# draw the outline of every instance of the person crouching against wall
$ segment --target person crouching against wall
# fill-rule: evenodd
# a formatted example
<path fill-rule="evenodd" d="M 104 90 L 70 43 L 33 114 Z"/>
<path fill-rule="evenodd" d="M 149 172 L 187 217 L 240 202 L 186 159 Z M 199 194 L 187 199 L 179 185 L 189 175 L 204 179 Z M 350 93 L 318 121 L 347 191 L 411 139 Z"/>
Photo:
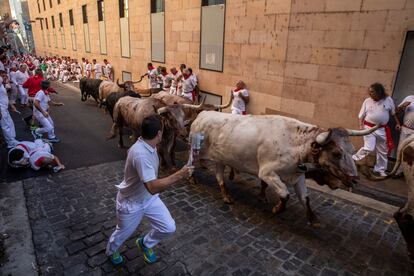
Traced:
<path fill-rule="evenodd" d="M 369 88 L 369 98 L 365 99 L 362 105 L 360 112 L 358 116 L 360 120 L 359 124 L 361 129 L 365 129 L 372 128 L 378 124 L 382 125 L 376 131 L 363 137 L 364 141 L 364 145 L 356 154 L 352 156 L 355 161 L 359 161 L 363 159 L 375 150 L 376 152 L 376 163 L 373 170 L 374 174 L 382 176 L 386 176 L 385 171 L 387 167 L 387 155 L 394 147 L 391 135 L 391 131 L 388 125 L 390 114 L 394 117 L 396 123 L 400 128 L 400 123 L 395 114 L 395 106 L 393 100 L 386 94 L 384 86 L 379 83 L 374 83 Z"/>
<path fill-rule="evenodd" d="M 50 81 L 41 81 L 41 90 L 36 93 L 34 100 L 33 109 L 33 113 L 36 119 L 42 126 L 42 127 L 32 131 L 32 134 L 35 139 L 39 139 L 42 138 L 43 134 L 46 133 L 48 134 L 48 141 L 53 142 L 51 143 L 56 143 L 60 142 L 60 139 L 56 137 L 54 130 L 54 123 L 49 113 L 49 103 L 50 103 L 56 106 L 63 106 L 63 103 L 59 103 L 53 102 L 50 98 L 48 90 L 50 86 Z"/>

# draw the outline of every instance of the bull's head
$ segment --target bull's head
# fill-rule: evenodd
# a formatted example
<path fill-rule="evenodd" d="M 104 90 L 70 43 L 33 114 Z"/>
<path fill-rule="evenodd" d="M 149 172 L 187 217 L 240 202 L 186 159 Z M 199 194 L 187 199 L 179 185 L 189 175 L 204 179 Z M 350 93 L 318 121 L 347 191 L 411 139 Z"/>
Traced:
<path fill-rule="evenodd" d="M 178 105 L 176 104 L 174 105 L 173 105 L 162 107 L 156 110 L 159 115 L 163 117 L 164 126 L 166 126 L 172 129 L 174 129 L 178 136 L 186 137 L 188 136 L 188 132 L 186 128 L 187 123 L 185 119 L 185 114 L 183 110 L 182 105 Z"/>
<path fill-rule="evenodd" d="M 123 83 L 119 83 L 119 79 L 118 78 L 116 82 L 119 87 L 124 89 L 126 91 L 133 91 L 135 89 L 134 84 L 138 83 L 142 81 L 143 77 L 140 77 L 142 78 L 138 81 L 132 82 L 134 81 L 126 81 Z"/>
<path fill-rule="evenodd" d="M 184 110 L 186 116 L 187 124 L 188 125 L 194 121 L 199 113 L 203 111 L 218 111 L 222 109 L 224 109 L 230 106 L 232 101 L 231 97 L 228 103 L 223 105 L 207 104 L 205 103 L 206 97 L 203 97 L 199 105 L 187 104 L 183 104 Z"/>
<path fill-rule="evenodd" d="M 366 135 L 376 130 L 380 126 L 378 126 L 365 130 L 348 130 L 341 128 L 334 128 L 319 134 L 312 145 L 312 152 L 313 158 L 317 163 L 320 168 L 308 173 L 308 176 L 314 179 L 321 185 L 326 184 L 333 189 L 339 188 L 343 184 L 351 188 L 358 176 L 357 169 L 354 161 L 351 156 L 355 151 L 354 147 L 349 140 L 349 136 L 361 136 Z"/>

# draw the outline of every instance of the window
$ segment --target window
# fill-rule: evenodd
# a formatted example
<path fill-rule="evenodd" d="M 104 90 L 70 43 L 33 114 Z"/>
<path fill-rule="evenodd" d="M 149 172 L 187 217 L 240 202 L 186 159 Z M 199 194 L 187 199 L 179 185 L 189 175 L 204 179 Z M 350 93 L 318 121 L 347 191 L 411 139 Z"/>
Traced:
<path fill-rule="evenodd" d="M 119 0 L 119 6 L 120 24 L 120 28 L 121 50 L 121 56 L 124 57 L 129 58 L 130 56 L 130 33 L 129 28 L 128 7 L 128 0 Z"/>
<path fill-rule="evenodd" d="M 120 18 L 128 18 L 128 0 L 119 0 L 119 10 Z"/>
<path fill-rule="evenodd" d="M 200 68 L 209 70 L 223 72 L 224 44 L 225 9 L 225 0 L 202 0 L 201 17 L 201 31 L 200 54 Z"/>
<path fill-rule="evenodd" d="M 49 0 L 50 8 L 52 8 L 52 0 Z"/>
<path fill-rule="evenodd" d="M 46 9 L 45 0 L 42 0 L 43 4 L 43 9 L 45 12 Z"/>
<path fill-rule="evenodd" d="M 165 10 L 165 4 L 164 0 L 151 0 L 151 13 L 155 13 L 164 12 Z"/>
<path fill-rule="evenodd" d="M 37 0 L 37 5 L 39 14 L 41 12 L 40 8 L 40 4 L 39 0 Z"/>
<path fill-rule="evenodd" d="M 46 29 L 48 29 L 48 19 L 46 17 L 45 20 Z"/>
<path fill-rule="evenodd" d="M 61 2 L 60 0 L 57 0 L 57 3 L 58 5 L 62 3 Z"/>
<path fill-rule="evenodd" d="M 216 5 L 225 4 L 225 0 L 202 0 L 202 6 L 209 6 Z"/>
<path fill-rule="evenodd" d="M 43 30 L 43 22 L 44 21 L 40 20 L 39 19 L 40 23 L 41 30 Z"/>
<path fill-rule="evenodd" d="M 104 10 L 104 2 L 103 0 L 99 0 L 97 2 L 98 14 L 98 18 L 99 38 L 99 42 L 101 54 L 107 54 L 107 50 L 106 33 L 105 20 L 104 22 L 105 17 Z"/>
<path fill-rule="evenodd" d="M 103 0 L 99 0 L 98 2 L 97 0 L 98 14 L 98 20 L 99 22 L 104 21 L 104 2 Z"/>
<path fill-rule="evenodd" d="M 84 5 L 82 7 L 82 13 L 83 21 L 84 25 L 86 23 L 88 23 L 87 11 L 87 7 L 88 6 Z"/>
<path fill-rule="evenodd" d="M 70 25 L 73 26 L 74 26 L 73 11 L 74 10 L 69 10 L 69 15 Z"/>
<path fill-rule="evenodd" d="M 54 16 L 51 16 L 51 21 L 53 30 L 55 27 L 55 23 Z"/>
<path fill-rule="evenodd" d="M 165 63 L 165 19 L 164 14 L 165 4 L 164 0 L 151 0 L 151 60 L 156 62 L 160 62 Z"/>
<path fill-rule="evenodd" d="M 132 74 L 130 72 L 122 71 L 122 82 L 128 81 L 132 81 Z"/>
<path fill-rule="evenodd" d="M 60 27 L 63 28 L 63 17 L 62 13 L 59 13 L 59 19 Z"/>

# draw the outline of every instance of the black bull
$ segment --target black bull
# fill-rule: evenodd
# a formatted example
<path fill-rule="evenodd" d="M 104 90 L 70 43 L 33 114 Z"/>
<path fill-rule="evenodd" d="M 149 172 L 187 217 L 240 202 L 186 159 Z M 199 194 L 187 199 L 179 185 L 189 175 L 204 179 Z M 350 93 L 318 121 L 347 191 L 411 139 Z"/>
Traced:
<path fill-rule="evenodd" d="M 97 79 L 82 78 L 80 81 L 81 99 L 81 101 L 85 101 L 91 96 L 93 97 L 96 102 L 98 102 L 99 98 L 99 87 L 102 81 L 103 80 Z"/>

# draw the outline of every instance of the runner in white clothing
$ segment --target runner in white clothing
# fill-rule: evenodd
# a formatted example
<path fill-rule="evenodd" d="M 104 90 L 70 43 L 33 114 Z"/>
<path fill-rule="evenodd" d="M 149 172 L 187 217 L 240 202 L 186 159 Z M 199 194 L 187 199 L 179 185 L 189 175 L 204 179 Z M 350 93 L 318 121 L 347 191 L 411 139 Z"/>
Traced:
<path fill-rule="evenodd" d="M 27 89 L 22 86 L 25 81 L 29 78 L 29 76 L 27 72 L 27 65 L 25 64 L 21 64 L 20 67 L 19 71 L 16 72 L 15 79 L 15 83 L 19 93 L 21 105 L 25 108 L 28 104 L 28 94 Z"/>
<path fill-rule="evenodd" d="M 105 63 L 104 69 L 104 73 L 107 78 L 112 81 L 114 80 L 114 70 L 112 64 L 109 63 L 107 59 L 104 59 L 104 65 Z"/>
<path fill-rule="evenodd" d="M 182 94 L 181 96 L 190 100 L 193 102 L 197 101 L 196 100 L 195 95 L 195 89 L 197 85 L 197 83 L 194 78 L 192 78 L 189 70 L 188 69 L 184 69 L 183 71 L 182 88 Z"/>
<path fill-rule="evenodd" d="M 32 169 L 37 170 L 41 168 L 53 168 L 54 172 L 58 172 L 66 167 L 62 164 L 57 156 L 52 154 L 52 148 L 50 144 L 40 139 L 37 139 L 33 142 L 27 141 L 23 141 L 19 142 L 16 146 L 9 151 L 8 156 L 8 163 L 11 167 L 16 168 L 26 167 L 30 165 Z"/>
<path fill-rule="evenodd" d="M 237 82 L 236 87 L 235 89 L 231 91 L 231 96 L 233 99 L 231 110 L 232 110 L 232 114 L 246 115 L 246 105 L 249 101 L 249 95 L 248 91 L 244 82 L 240 80 L 240 81 Z"/>
<path fill-rule="evenodd" d="M 88 60 L 87 58 L 86 60 L 85 71 L 85 75 L 87 78 L 91 78 L 92 66 L 92 65 Z"/>
<path fill-rule="evenodd" d="M 386 170 L 388 161 L 387 154 L 393 147 L 390 129 L 387 125 L 389 120 L 390 114 L 393 116 L 398 127 L 400 124 L 398 119 L 395 115 L 395 106 L 393 101 L 385 92 L 383 85 L 379 83 L 375 83 L 370 86 L 369 91 L 370 98 L 365 99 L 362 105 L 360 112 L 358 116 L 360 120 L 360 129 L 366 129 L 371 128 L 378 124 L 382 126 L 374 132 L 363 137 L 364 141 L 364 145 L 356 154 L 352 156 L 355 161 L 359 161 L 363 159 L 376 149 L 376 163 L 373 170 L 375 173 L 381 176 L 386 176 L 385 170 Z"/>
<path fill-rule="evenodd" d="M 124 180 L 117 186 L 118 190 L 116 201 L 117 225 L 107 244 L 106 253 L 110 258 L 112 263 L 116 265 L 122 263 L 123 259 L 118 250 L 124 241 L 130 237 L 139 225 L 144 216 L 150 221 L 152 228 L 145 236 L 136 240 L 137 246 L 143 251 L 144 259 L 147 263 L 153 263 L 157 261 L 157 257 L 152 248 L 161 241 L 171 236 L 176 231 L 175 222 L 167 208 L 160 198 L 158 194 L 179 180 L 189 176 L 193 172 L 193 167 L 185 166 L 180 170 L 169 176 L 158 180 L 158 173 L 159 161 L 156 146 L 160 143 L 162 135 L 162 123 L 159 116 L 153 115 L 143 119 L 141 127 L 141 136 L 135 144 L 129 149 L 124 172 Z"/>
<path fill-rule="evenodd" d="M 181 80 L 182 76 L 182 74 L 174 67 L 170 69 L 171 75 L 173 79 L 172 80 L 170 90 L 170 94 L 174 95 L 178 95 L 178 86 Z"/>
<path fill-rule="evenodd" d="M 10 104 L 15 105 L 16 103 L 18 91 L 16 83 L 16 81 L 17 67 L 14 66 L 10 68 L 10 73 L 9 73 L 11 89 L 10 98 Z"/>
<path fill-rule="evenodd" d="M 156 68 L 151 64 L 153 63 L 148 63 L 147 66 L 148 71 L 141 77 L 148 76 L 149 82 L 149 88 L 158 88 L 158 72 Z"/>
<path fill-rule="evenodd" d="M 95 79 L 101 79 L 102 75 L 102 66 L 98 63 L 97 63 L 96 59 L 93 59 L 93 67 L 92 71 L 94 72 Z"/>
<path fill-rule="evenodd" d="M 32 134 L 36 140 L 37 139 L 41 138 L 44 133 L 48 133 L 48 141 L 55 143 L 60 142 L 60 139 L 55 136 L 54 129 L 54 123 L 49 113 L 49 103 L 50 103 L 56 106 L 63 106 L 63 103 L 58 103 L 51 101 L 48 90 L 47 90 L 50 86 L 50 81 L 41 81 L 41 90 L 38 91 L 34 99 L 33 113 L 35 117 L 43 127 L 32 131 Z"/>
<path fill-rule="evenodd" d="M 0 71 L 1 72 L 0 77 L 0 123 L 2 130 L 3 136 L 8 148 L 12 148 L 13 147 L 17 144 L 16 135 L 14 124 L 9 112 L 8 107 L 9 109 L 9 100 L 6 89 L 5 88 L 3 84 L 3 75 L 5 78 L 5 71 Z"/>

